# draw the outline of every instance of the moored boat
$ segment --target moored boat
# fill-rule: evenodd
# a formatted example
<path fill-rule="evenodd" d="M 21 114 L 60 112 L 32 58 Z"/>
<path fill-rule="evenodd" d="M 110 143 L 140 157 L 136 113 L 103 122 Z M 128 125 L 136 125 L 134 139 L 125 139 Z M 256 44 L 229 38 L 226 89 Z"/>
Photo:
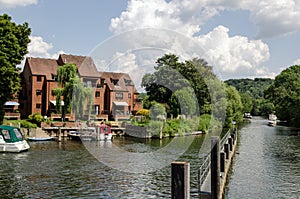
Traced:
<path fill-rule="evenodd" d="M 252 119 L 252 117 L 251 113 L 244 113 L 244 119 Z"/>
<path fill-rule="evenodd" d="M 54 137 L 30 137 L 26 139 L 29 141 L 51 141 L 55 139 Z"/>
<path fill-rule="evenodd" d="M 112 134 L 111 127 L 107 125 L 102 124 L 101 126 L 100 124 L 98 136 L 98 140 L 103 141 L 110 141 L 112 138 Z"/>
<path fill-rule="evenodd" d="M 276 126 L 277 122 L 277 116 L 274 114 L 269 114 L 268 123 L 269 126 Z"/>
<path fill-rule="evenodd" d="M 27 142 L 24 138 L 19 128 L 11 126 L 1 125 L 0 128 L 0 152 L 19 152 L 28 150 L 30 147 Z"/>

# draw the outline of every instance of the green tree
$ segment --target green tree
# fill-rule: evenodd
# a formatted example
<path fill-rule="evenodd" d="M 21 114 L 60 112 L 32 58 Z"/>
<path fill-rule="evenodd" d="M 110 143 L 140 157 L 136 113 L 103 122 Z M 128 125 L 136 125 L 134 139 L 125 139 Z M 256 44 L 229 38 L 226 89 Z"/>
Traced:
<path fill-rule="evenodd" d="M 211 78 L 211 77 L 215 78 L 211 67 L 202 59 L 193 59 L 189 61 L 179 62 L 179 58 L 175 55 L 171 54 L 167 54 L 157 60 L 154 73 L 145 75 L 142 80 L 142 87 L 144 87 L 149 97 L 149 101 L 156 101 L 161 103 L 165 103 L 169 106 L 168 111 L 169 115 L 171 114 L 176 117 L 180 112 L 181 105 L 176 97 L 175 93 L 180 90 L 188 88 L 194 92 L 197 103 L 198 101 L 196 112 L 202 114 L 207 113 L 211 113 L 211 104 L 210 93 L 209 93 L 206 80 Z M 186 111 L 186 105 L 184 108 Z"/>
<path fill-rule="evenodd" d="M 21 89 L 20 82 L 19 70 L 16 66 L 20 64 L 24 57 L 28 53 L 27 48 L 30 41 L 29 37 L 31 33 L 31 30 L 26 22 L 20 25 L 18 25 L 11 21 L 13 19 L 6 14 L 2 14 L 4 15 L 0 15 L 0 123 L 3 123 L 4 114 L 4 110 L 3 110 L 5 102 L 13 99 L 13 95 L 17 93 Z"/>
<path fill-rule="evenodd" d="M 243 105 L 244 107 L 243 111 L 246 112 L 251 112 L 253 116 L 254 115 L 259 115 L 263 116 L 267 115 L 266 110 L 273 107 L 272 106 L 271 104 L 267 104 L 266 100 L 264 98 L 264 90 L 266 90 L 274 81 L 273 79 L 267 78 L 256 78 L 254 79 L 230 79 L 225 81 L 226 84 L 230 86 L 234 86 L 239 92 L 241 96 Z M 250 108 L 251 103 L 252 107 Z M 273 102 L 268 102 L 271 103 Z"/>
<path fill-rule="evenodd" d="M 225 125 L 227 126 L 231 126 L 232 122 L 233 121 L 237 122 L 241 122 L 243 118 L 243 113 L 242 111 L 243 107 L 242 103 L 241 98 L 238 91 L 232 86 L 228 86 L 226 89 L 227 101 L 227 105 L 226 118 Z"/>
<path fill-rule="evenodd" d="M 299 96 L 300 90 L 300 65 L 294 65 L 284 70 L 276 77 L 274 82 L 265 92 L 265 96 L 269 101 L 274 103 L 275 105 L 276 114 L 280 119 L 289 121 L 291 125 L 296 126 L 300 126 L 300 94 Z"/>
<path fill-rule="evenodd" d="M 249 91 L 248 91 L 244 93 L 242 93 L 240 94 L 242 103 L 243 105 L 243 112 L 246 113 L 251 112 L 252 108 L 253 108 L 253 104 L 251 95 Z"/>
<path fill-rule="evenodd" d="M 71 113 L 73 108 L 77 117 L 84 116 L 85 107 L 88 106 L 88 112 L 90 112 L 92 100 L 92 88 L 84 88 L 84 87 L 77 74 L 77 68 L 75 64 L 71 63 L 66 64 L 58 67 L 57 73 L 58 79 L 58 84 L 61 88 L 54 89 L 54 93 L 56 96 L 56 102 L 57 110 L 61 111 L 62 115 L 62 120 L 65 120 L 65 113 Z M 61 106 L 61 98 L 63 98 L 64 106 Z"/>
<path fill-rule="evenodd" d="M 152 120 L 165 119 L 166 114 L 166 110 L 164 105 L 160 103 L 154 102 L 152 102 L 152 105 L 150 109 L 149 115 Z"/>

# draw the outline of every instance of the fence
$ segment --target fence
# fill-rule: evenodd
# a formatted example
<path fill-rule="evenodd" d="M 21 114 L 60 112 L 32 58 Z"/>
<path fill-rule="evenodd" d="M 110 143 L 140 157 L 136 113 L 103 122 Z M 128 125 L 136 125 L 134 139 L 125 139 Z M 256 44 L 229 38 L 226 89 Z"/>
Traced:
<path fill-rule="evenodd" d="M 217 199 L 221 198 L 225 188 L 225 184 L 227 180 L 227 176 L 232 160 L 236 146 L 235 141 L 237 137 L 236 134 L 236 129 L 234 129 L 232 133 L 229 129 L 220 141 L 218 137 L 211 137 L 211 152 L 205 155 L 202 159 L 203 160 L 198 170 L 198 192 L 200 198 L 208 198 Z M 182 162 L 184 163 L 172 163 L 172 198 L 181 198 L 188 199 L 190 196 L 186 194 L 189 190 L 189 174 L 189 167 L 184 166 L 189 163 Z M 206 186 L 210 188 L 209 190 L 202 190 L 202 186 Z M 173 187 L 178 187 L 177 192 L 173 191 Z M 222 175 L 222 180 L 220 179 L 220 175 Z M 225 158 L 229 160 L 225 162 Z M 181 164 L 180 168 L 177 164 Z M 182 186 L 178 188 L 179 184 Z M 179 175 L 180 172 L 183 175 Z M 178 176 L 182 176 L 179 179 Z"/>

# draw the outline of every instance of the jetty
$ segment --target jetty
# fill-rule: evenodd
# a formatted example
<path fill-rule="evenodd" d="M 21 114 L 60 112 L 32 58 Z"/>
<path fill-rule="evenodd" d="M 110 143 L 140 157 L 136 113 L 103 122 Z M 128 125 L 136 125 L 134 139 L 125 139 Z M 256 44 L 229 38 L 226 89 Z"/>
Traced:
<path fill-rule="evenodd" d="M 200 196 L 198 198 L 211 199 L 222 199 L 226 189 L 226 183 L 229 178 L 229 172 L 233 162 L 233 158 L 236 152 L 237 140 L 237 130 L 233 128 L 233 131 L 229 130 L 221 140 L 219 136 L 211 136 L 211 152 L 204 157 L 201 165 L 198 170 L 198 190 L 190 191 L 190 167 L 189 163 L 185 162 L 173 162 L 171 165 L 172 172 L 171 173 L 172 184 L 171 195 L 172 198 L 180 198 L 189 199 L 191 194 Z"/>

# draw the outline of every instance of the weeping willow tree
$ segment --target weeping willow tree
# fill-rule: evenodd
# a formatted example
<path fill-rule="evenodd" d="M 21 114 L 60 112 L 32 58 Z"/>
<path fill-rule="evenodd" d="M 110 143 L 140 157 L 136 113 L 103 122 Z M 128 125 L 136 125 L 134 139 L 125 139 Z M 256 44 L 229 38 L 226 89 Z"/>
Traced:
<path fill-rule="evenodd" d="M 65 113 L 72 113 L 72 107 L 75 108 L 75 112 L 74 112 L 76 116 L 83 115 L 85 110 L 84 106 L 92 104 L 92 88 L 85 88 L 79 78 L 77 74 L 77 68 L 75 64 L 71 63 L 66 64 L 58 67 L 57 74 L 59 88 L 54 89 L 53 93 L 56 97 L 56 108 L 59 113 L 62 113 L 62 120 L 65 120 Z M 87 106 L 89 113 L 91 110 L 91 106 Z M 63 107 L 62 105 L 61 100 L 65 101 Z"/>
<path fill-rule="evenodd" d="M 81 82 L 79 78 L 77 78 L 76 77 L 75 82 L 73 89 L 73 104 L 72 102 L 73 108 L 73 113 L 74 113 L 76 118 L 79 119 L 85 118 L 84 117 L 85 115 L 89 115 L 91 112 L 92 108 L 91 104 L 93 103 L 93 89 L 90 87 L 84 87 L 82 82 Z"/>

